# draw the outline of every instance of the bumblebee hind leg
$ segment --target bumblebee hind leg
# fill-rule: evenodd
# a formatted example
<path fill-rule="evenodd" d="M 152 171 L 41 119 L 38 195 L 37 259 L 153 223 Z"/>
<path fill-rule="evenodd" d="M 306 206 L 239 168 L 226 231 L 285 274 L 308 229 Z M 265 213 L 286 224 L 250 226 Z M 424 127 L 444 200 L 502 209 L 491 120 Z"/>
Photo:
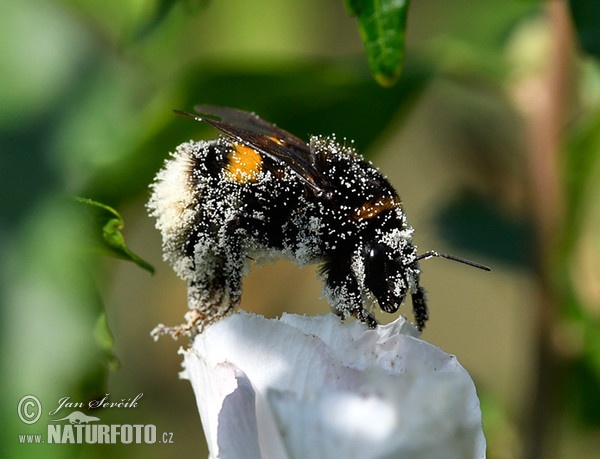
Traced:
<path fill-rule="evenodd" d="M 212 323 L 228 314 L 238 306 L 241 298 L 242 288 L 242 280 L 245 258 L 242 241 L 244 237 L 236 219 L 226 224 L 219 232 L 220 234 L 216 241 L 212 238 L 206 238 L 198 242 L 194 251 L 195 271 L 188 283 L 188 306 L 206 316 L 205 324 Z"/>
<path fill-rule="evenodd" d="M 153 333 L 154 337 L 167 333 L 175 338 L 181 335 L 186 335 L 193 338 L 196 334 L 201 333 L 206 326 L 217 321 L 232 312 L 239 304 L 241 298 L 242 284 L 242 276 L 244 267 L 245 257 L 242 247 L 242 239 L 235 220 L 219 228 L 218 234 L 201 231 L 195 235 L 193 247 L 190 248 L 190 266 L 186 271 L 187 287 L 188 311 L 185 316 L 186 323 L 178 327 L 169 328 L 164 326 L 158 327 Z"/>

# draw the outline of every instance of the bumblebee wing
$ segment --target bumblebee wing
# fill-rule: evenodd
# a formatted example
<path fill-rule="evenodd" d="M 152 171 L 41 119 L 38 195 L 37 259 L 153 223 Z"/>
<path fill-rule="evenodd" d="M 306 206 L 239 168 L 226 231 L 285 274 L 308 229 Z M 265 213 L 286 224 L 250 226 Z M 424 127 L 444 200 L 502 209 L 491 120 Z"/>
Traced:
<path fill-rule="evenodd" d="M 321 195 L 328 195 L 329 181 L 319 170 L 316 165 L 309 146 L 302 140 L 282 129 L 275 126 L 251 113 L 231 108 L 206 105 L 201 105 L 194 108 L 201 114 L 195 115 L 175 110 L 177 114 L 206 122 L 234 139 L 287 166 L 315 193 Z"/>
<path fill-rule="evenodd" d="M 330 185 L 328 181 L 319 170 L 314 154 L 307 143 L 290 133 L 264 120 L 253 113 L 233 108 L 209 105 L 196 105 L 195 109 L 199 114 L 219 118 L 216 120 L 203 117 L 204 121 L 239 141 L 255 149 L 292 169 L 302 181 L 319 194 L 323 193 Z"/>
<path fill-rule="evenodd" d="M 274 138 L 302 154 L 310 158 L 313 156 L 308 145 L 303 140 L 263 119 L 252 113 L 233 108 L 203 104 L 194 106 L 194 110 L 201 115 L 210 115 L 219 119 L 222 123 L 226 123 L 232 126 L 236 126 L 256 133 L 265 135 Z"/>

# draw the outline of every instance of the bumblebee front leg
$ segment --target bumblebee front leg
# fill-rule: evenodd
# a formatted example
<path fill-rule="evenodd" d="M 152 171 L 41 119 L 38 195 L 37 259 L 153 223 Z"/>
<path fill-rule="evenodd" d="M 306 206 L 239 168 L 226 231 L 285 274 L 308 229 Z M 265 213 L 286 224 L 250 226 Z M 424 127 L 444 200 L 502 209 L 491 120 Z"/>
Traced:
<path fill-rule="evenodd" d="M 411 296 L 413 307 L 413 313 L 417 327 L 419 331 L 423 331 L 426 323 L 429 318 L 429 314 L 426 297 L 425 290 L 417 283 L 415 290 L 412 292 Z"/>
<path fill-rule="evenodd" d="M 349 270 L 339 269 L 339 266 L 334 265 L 326 269 L 324 276 L 325 285 L 324 292 L 331 305 L 333 312 L 343 319 L 346 319 L 351 316 L 366 324 L 370 328 L 376 328 L 377 322 L 373 315 L 363 307 L 363 298 L 358 283 L 353 275 L 349 274 Z"/>

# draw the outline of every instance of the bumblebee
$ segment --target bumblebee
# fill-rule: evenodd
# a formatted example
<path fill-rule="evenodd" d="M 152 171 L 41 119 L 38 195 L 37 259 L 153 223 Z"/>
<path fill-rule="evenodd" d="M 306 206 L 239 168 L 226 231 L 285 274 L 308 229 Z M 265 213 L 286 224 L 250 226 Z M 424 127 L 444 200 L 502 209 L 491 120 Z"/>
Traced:
<path fill-rule="evenodd" d="M 242 291 L 242 279 L 252 259 L 257 262 L 283 256 L 300 265 L 318 263 L 326 297 L 335 313 L 344 319 L 352 316 L 373 328 L 378 325 L 371 311 L 374 300 L 385 313 L 395 313 L 410 293 L 417 328 L 422 331 L 429 317 L 425 291 L 421 286 L 419 261 L 433 257 L 443 257 L 488 270 L 489 268 L 451 255 L 429 252 L 419 255 L 412 241 L 413 228 L 409 225 L 398 194 L 385 177 L 350 146 L 338 143 L 335 137 L 313 136 L 308 143 L 251 113 L 231 108 L 202 105 L 195 107 L 199 115 L 176 111 L 180 115 L 208 123 L 224 134 L 215 140 L 183 142 L 165 163 L 153 184 L 148 208 L 162 234 L 164 255 L 179 276 L 188 282 L 188 307 L 193 312 L 190 326 L 197 330 L 227 314 L 239 304 Z"/>

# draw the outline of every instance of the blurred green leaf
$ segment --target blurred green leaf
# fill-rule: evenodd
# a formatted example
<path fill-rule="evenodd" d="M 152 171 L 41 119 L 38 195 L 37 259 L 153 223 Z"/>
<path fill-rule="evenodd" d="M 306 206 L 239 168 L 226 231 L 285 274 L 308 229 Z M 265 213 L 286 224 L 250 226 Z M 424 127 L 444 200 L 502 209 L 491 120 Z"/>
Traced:
<path fill-rule="evenodd" d="M 567 238 L 572 243 L 579 233 L 582 216 L 582 205 L 587 191 L 589 191 L 590 181 L 593 176 L 594 166 L 600 159 L 600 111 L 591 116 L 585 118 L 583 123 L 577 128 L 572 131 L 566 150 L 564 169 L 566 191 L 568 202 L 567 208 L 568 214 L 566 218 L 569 223 Z"/>
<path fill-rule="evenodd" d="M 142 39 L 162 25 L 177 4 L 181 4 L 187 13 L 195 13 L 200 10 L 205 8 L 208 4 L 210 0 L 157 0 L 155 8 L 153 12 L 144 24 L 143 23 L 134 38 L 137 39 Z"/>
<path fill-rule="evenodd" d="M 456 248 L 467 251 L 480 254 L 508 265 L 519 267 L 528 267 L 529 263 L 533 237 L 531 228 L 528 222 L 508 215 L 502 212 L 491 203 L 479 196 L 473 194 L 465 193 L 447 203 L 437 214 L 435 225 L 439 232 L 440 237 Z"/>
<path fill-rule="evenodd" d="M 94 331 L 94 337 L 100 349 L 104 354 L 107 364 L 109 370 L 115 370 L 119 368 L 119 362 L 114 352 L 114 338 L 109 326 L 107 319 L 106 313 L 104 310 L 97 319 Z"/>
<path fill-rule="evenodd" d="M 8 290 L 2 298 L 3 312 L 7 325 L 2 332 L 2 372 L 11 378 L 5 378 L 3 390 L 9 398 L 4 403 L 12 408 L 25 391 L 36 395 L 45 405 L 46 417 L 50 406 L 62 397 L 69 396 L 74 400 L 92 400 L 105 393 L 109 367 L 113 366 L 107 357 L 111 351 L 105 336 L 101 341 L 94 332 L 104 311 L 100 291 L 100 265 L 97 257 L 80 248 L 88 246 L 90 223 L 76 203 L 48 190 L 45 197 L 22 222 L 10 243 L 2 247 L 3 281 Z M 57 445 L 44 451 L 39 450 L 30 456 L 53 458 L 75 457 L 81 449 L 81 445 Z M 2 457 L 26 457 L 22 445 L 5 443 L 10 452 Z M 16 422 L 13 414 L 5 425 L 10 429 L 11 437 L 23 428 L 23 424 Z"/>
<path fill-rule="evenodd" d="M 111 207 L 96 201 L 86 198 L 79 198 L 78 196 L 77 201 L 93 208 L 101 211 L 96 217 L 99 223 L 102 227 L 102 239 L 104 243 L 104 247 L 108 249 L 108 253 L 113 256 L 133 262 L 142 268 L 153 274 L 154 270 L 153 266 L 139 257 L 126 246 L 124 238 L 121 232 L 124 226 L 124 221 L 118 212 Z"/>
<path fill-rule="evenodd" d="M 597 0 L 569 0 L 569 4 L 572 17 L 581 48 L 586 52 L 596 57 L 600 57 L 600 2 Z"/>
<path fill-rule="evenodd" d="M 570 364 L 569 371 L 564 373 L 568 376 L 568 387 L 565 393 L 569 406 L 580 419 L 584 423 L 588 426 L 600 427 L 600 393 L 598 389 L 600 385 L 600 322 L 593 318 L 581 316 L 578 322 L 579 330 L 583 339 L 581 353 Z"/>
<path fill-rule="evenodd" d="M 32 118 L 50 111 L 53 106 L 63 93 L 71 88 L 77 73 L 85 64 L 85 54 L 89 49 L 90 43 L 84 29 L 73 17 L 65 13 L 57 2 L 39 1 L 22 1 L 18 2 L 3 2 L 0 23 L 0 42 L 5 44 L 0 55 L 0 98 L 2 105 L 0 112 L 0 125 L 4 131 L 9 127 L 18 129 Z"/>
<path fill-rule="evenodd" d="M 483 384 L 478 384 L 478 393 L 482 414 L 482 423 L 486 438 L 487 447 L 488 451 L 501 451 L 508 457 L 518 457 L 517 453 L 518 449 L 515 442 L 517 427 L 511 417 L 503 400 L 500 399 L 496 393 L 486 389 Z"/>
<path fill-rule="evenodd" d="M 371 70 L 377 82 L 383 86 L 391 86 L 396 83 L 401 73 L 404 59 L 404 49 L 407 14 L 410 0 L 346 0 L 346 5 L 349 12 L 357 17 L 359 28 Z"/>
<path fill-rule="evenodd" d="M 575 266 L 582 263 L 580 258 L 582 250 L 594 252 L 594 245 L 589 243 L 582 245 L 582 237 L 585 241 L 587 231 L 597 240 L 597 227 L 590 226 L 590 219 L 594 219 L 600 190 L 597 178 L 600 158 L 600 111 L 594 110 L 570 131 L 570 137 L 566 147 L 563 165 L 564 185 L 567 200 L 565 221 L 564 238 L 560 247 L 561 265 L 556 278 L 565 293 L 561 305 L 572 334 L 578 338 L 575 357 L 569 363 L 567 382 L 568 386 L 565 395 L 567 405 L 585 426 L 598 428 L 600 424 L 600 394 L 597 389 L 600 385 L 600 323 L 595 305 L 588 304 L 581 292 L 581 280 L 573 278 L 579 271 Z"/>

